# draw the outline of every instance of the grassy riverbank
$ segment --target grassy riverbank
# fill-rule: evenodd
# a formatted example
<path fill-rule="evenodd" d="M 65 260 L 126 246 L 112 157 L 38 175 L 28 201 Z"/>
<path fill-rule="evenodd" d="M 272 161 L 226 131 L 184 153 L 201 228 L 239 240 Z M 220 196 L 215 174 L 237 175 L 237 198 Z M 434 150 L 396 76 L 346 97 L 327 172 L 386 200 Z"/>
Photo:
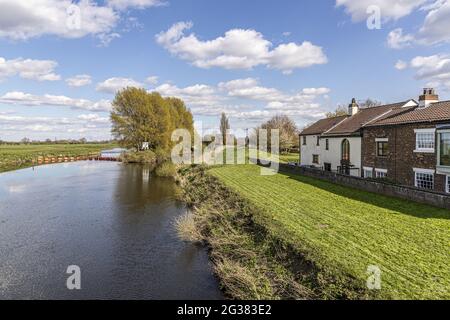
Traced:
<path fill-rule="evenodd" d="M 195 207 L 195 214 L 184 220 L 184 237 L 201 239 L 209 244 L 216 271 L 226 292 L 233 298 L 323 298 L 328 299 L 345 298 L 450 299 L 450 275 L 448 243 L 450 236 L 450 213 L 445 210 L 356 190 L 301 176 L 282 174 L 271 176 L 260 176 L 259 167 L 252 165 L 214 167 L 209 170 L 191 169 L 184 173 L 185 188 L 187 201 Z M 381 271 L 381 290 L 371 291 L 366 289 L 368 266 L 378 266 Z"/>
<path fill-rule="evenodd" d="M 245 198 L 263 213 L 258 218 L 259 223 L 267 227 L 271 233 L 293 246 L 301 252 L 321 270 L 326 270 L 329 275 L 338 275 L 338 279 L 344 279 L 348 276 L 355 278 L 360 287 L 365 287 L 368 275 L 367 270 L 369 266 L 378 266 L 381 270 L 382 289 L 380 293 L 383 297 L 403 299 L 423 299 L 450 298 L 450 252 L 448 248 L 450 236 L 450 211 L 344 187 L 302 176 L 281 173 L 273 176 L 261 176 L 258 166 L 226 166 L 212 169 L 208 171 L 229 188 Z"/>
<path fill-rule="evenodd" d="M 295 244 L 289 242 L 272 231 L 271 226 L 264 221 L 265 212 L 243 197 L 226 186 L 204 167 L 183 168 L 179 174 L 184 191 L 184 200 L 193 208 L 192 213 L 179 220 L 177 226 L 180 236 L 187 241 L 206 243 L 210 249 L 210 255 L 216 272 L 226 296 L 233 299 L 362 299 L 376 297 L 377 293 L 371 292 L 359 287 L 352 277 L 344 277 L 332 273 L 327 269 L 320 269 L 315 262 L 304 255 Z"/>
<path fill-rule="evenodd" d="M 20 144 L 22 145 L 0 145 L 0 172 L 15 170 L 32 166 L 32 160 L 35 160 L 39 157 L 55 157 L 60 155 L 72 157 L 87 155 L 91 153 L 98 153 L 102 150 L 117 147 L 115 144 L 32 144 L 26 145 Z"/>

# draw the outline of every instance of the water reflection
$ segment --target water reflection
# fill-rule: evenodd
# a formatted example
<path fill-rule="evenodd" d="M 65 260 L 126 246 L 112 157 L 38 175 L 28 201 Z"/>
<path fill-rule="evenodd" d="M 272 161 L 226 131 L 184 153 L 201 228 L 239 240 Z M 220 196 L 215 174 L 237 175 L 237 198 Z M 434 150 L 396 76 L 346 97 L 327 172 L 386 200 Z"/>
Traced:
<path fill-rule="evenodd" d="M 105 162 L 82 162 L 40 167 L 35 171 L 28 169 L 0 176 L 0 185 L 27 185 L 21 194 L 0 193 L 0 298 L 75 299 L 215 299 L 222 297 L 210 268 L 205 250 L 178 240 L 173 227 L 174 219 L 185 212 L 184 205 L 176 200 L 177 186 L 170 180 L 153 177 L 149 168 Z M 68 291 L 65 286 L 67 265 L 80 265 L 82 272 L 82 291 Z"/>

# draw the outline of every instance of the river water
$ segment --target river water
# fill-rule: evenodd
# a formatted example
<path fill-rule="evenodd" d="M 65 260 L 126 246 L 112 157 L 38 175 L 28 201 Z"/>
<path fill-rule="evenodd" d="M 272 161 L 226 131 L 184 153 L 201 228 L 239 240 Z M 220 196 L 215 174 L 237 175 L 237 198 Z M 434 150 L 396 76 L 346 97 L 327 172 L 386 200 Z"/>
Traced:
<path fill-rule="evenodd" d="M 174 219 L 186 212 L 185 206 L 176 200 L 177 187 L 171 180 L 153 177 L 149 169 L 135 165 L 125 165 L 113 162 L 80 162 L 44 166 L 0 174 L 0 299 L 219 299 L 223 298 L 211 269 L 205 249 L 179 240 L 173 226 Z M 81 290 L 68 290 L 66 283 L 71 274 L 67 274 L 67 268 L 72 265 L 79 266 Z"/>

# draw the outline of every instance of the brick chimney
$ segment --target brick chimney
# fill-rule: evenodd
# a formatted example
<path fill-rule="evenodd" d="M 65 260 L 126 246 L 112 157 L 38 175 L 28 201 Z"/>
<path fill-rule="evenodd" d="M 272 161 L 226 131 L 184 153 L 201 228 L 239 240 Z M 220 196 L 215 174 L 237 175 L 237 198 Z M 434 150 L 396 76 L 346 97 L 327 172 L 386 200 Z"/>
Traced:
<path fill-rule="evenodd" d="M 352 116 L 358 113 L 359 111 L 359 105 L 357 103 L 355 98 L 353 98 L 351 103 L 348 108 L 348 113 L 351 117 Z"/>
<path fill-rule="evenodd" d="M 434 89 L 432 88 L 424 88 L 423 91 L 423 96 L 422 94 L 419 98 L 419 108 L 424 108 L 428 107 L 431 103 L 439 102 L 439 96 L 436 94 Z"/>

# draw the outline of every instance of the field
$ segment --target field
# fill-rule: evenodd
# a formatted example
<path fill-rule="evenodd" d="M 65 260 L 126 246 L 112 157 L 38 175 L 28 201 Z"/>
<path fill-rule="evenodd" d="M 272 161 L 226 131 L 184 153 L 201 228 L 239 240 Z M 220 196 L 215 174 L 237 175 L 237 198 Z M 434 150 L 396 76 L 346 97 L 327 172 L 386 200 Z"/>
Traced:
<path fill-rule="evenodd" d="M 368 277 L 368 266 L 377 266 L 381 271 L 381 297 L 403 299 L 450 299 L 450 211 L 365 192 L 340 186 L 306 177 L 283 173 L 272 176 L 260 176 L 259 166 L 251 165 L 213 167 L 209 172 L 230 188 L 248 200 L 264 213 L 259 219 L 271 232 L 299 249 L 319 267 L 337 275 L 348 275 L 355 278 L 364 288 Z"/>
<path fill-rule="evenodd" d="M 46 157 L 63 155 L 64 156 L 76 156 L 87 155 L 90 153 L 97 153 L 102 150 L 112 148 L 116 146 L 112 144 L 41 144 L 32 144 L 28 145 L 0 145 L 0 172 L 8 171 L 28 167 L 32 165 L 32 160 L 40 156 Z"/>
<path fill-rule="evenodd" d="M 280 154 L 279 157 L 279 162 L 282 163 L 298 163 L 299 161 L 300 155 L 297 153 L 288 153 L 286 154 Z M 260 158 L 263 159 L 270 156 L 268 154 L 260 151 L 259 154 Z"/>

